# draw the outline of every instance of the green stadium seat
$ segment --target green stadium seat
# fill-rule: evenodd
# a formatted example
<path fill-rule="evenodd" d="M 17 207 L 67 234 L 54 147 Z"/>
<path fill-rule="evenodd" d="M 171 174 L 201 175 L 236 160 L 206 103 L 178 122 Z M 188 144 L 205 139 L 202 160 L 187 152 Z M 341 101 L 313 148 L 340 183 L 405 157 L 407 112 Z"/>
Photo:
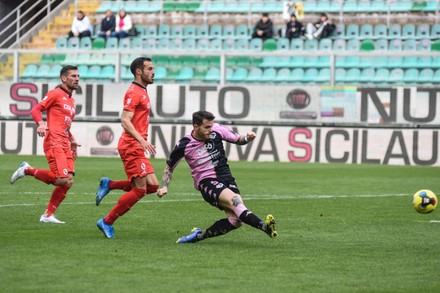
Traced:
<path fill-rule="evenodd" d="M 404 70 L 401 68 L 395 68 L 391 70 L 390 73 L 388 80 L 389 83 L 397 84 L 402 82 L 404 75 Z"/>
<path fill-rule="evenodd" d="M 200 67 L 206 68 L 210 66 L 210 56 L 206 56 L 200 55 L 202 56 L 197 56 L 196 60 L 195 58 L 195 63 L 197 68 L 202 68 Z M 206 75 L 206 72 L 205 73 Z"/>
<path fill-rule="evenodd" d="M 358 68 L 351 68 L 346 71 L 345 80 L 346 83 L 353 84 L 359 82 L 361 74 L 361 70 Z"/>
<path fill-rule="evenodd" d="M 114 37 L 110 37 L 106 39 L 105 48 L 108 49 L 115 49 L 115 51 L 118 47 L 118 38 Z"/>
<path fill-rule="evenodd" d="M 121 80 L 128 80 L 133 79 L 133 76 L 128 66 L 122 66 L 121 69 L 121 77 L 120 75 Z M 157 79 L 157 69 L 155 69 L 155 79 Z"/>
<path fill-rule="evenodd" d="M 20 75 L 20 78 L 32 78 L 36 75 L 38 68 L 38 66 L 34 64 L 29 64 L 31 65 L 27 65 L 24 72 Z"/>
<path fill-rule="evenodd" d="M 415 38 L 415 36 L 416 30 L 415 25 L 411 24 L 405 24 L 402 29 L 402 38 L 407 39 L 411 39 Z"/>
<path fill-rule="evenodd" d="M 67 48 L 70 49 L 79 49 L 80 45 L 80 39 L 77 37 L 72 37 L 67 40 Z"/>
<path fill-rule="evenodd" d="M 408 0 L 401 0 L 399 1 L 390 1 L 389 4 L 389 8 L 390 12 L 394 13 L 397 12 L 409 12 L 412 8 L 412 1 Z"/>
<path fill-rule="evenodd" d="M 159 80 L 159 81 L 167 79 L 167 71 L 166 67 L 162 66 L 157 66 L 159 67 L 155 68 L 155 79 Z"/>
<path fill-rule="evenodd" d="M 175 80 L 180 81 L 188 81 L 192 79 L 194 75 L 194 69 L 191 67 L 185 67 L 181 69 L 179 73 L 175 78 Z"/>
<path fill-rule="evenodd" d="M 359 37 L 362 39 L 369 39 L 373 38 L 373 26 L 370 24 L 364 24 L 360 26 Z"/>
<path fill-rule="evenodd" d="M 287 82 L 291 81 L 291 70 L 288 68 L 282 68 L 278 70 L 275 78 L 274 81 L 279 82 Z"/>
<path fill-rule="evenodd" d="M 388 38 L 388 27 L 386 25 L 382 24 L 379 24 L 375 26 L 374 27 L 373 37 L 376 39 L 379 39 L 384 38 L 384 39 Z"/>
<path fill-rule="evenodd" d="M 277 43 L 275 39 L 268 39 L 263 42 L 263 51 L 272 51 L 276 50 L 277 46 Z"/>
<path fill-rule="evenodd" d="M 194 71 L 193 81 L 202 81 L 206 75 L 207 69 L 206 67 L 196 67 Z"/>
<path fill-rule="evenodd" d="M 42 54 L 40 62 L 40 64 L 50 64 L 54 63 L 54 56 L 52 54 L 46 53 L 44 54 Z"/>
<path fill-rule="evenodd" d="M 204 79 L 204 81 L 211 82 L 216 82 L 220 80 L 220 69 L 217 67 L 212 67 L 208 69 L 206 75 Z"/>
<path fill-rule="evenodd" d="M 413 68 L 406 69 L 402 80 L 406 84 L 415 84 L 418 82 L 419 72 L 417 69 Z"/>
<path fill-rule="evenodd" d="M 363 40 L 361 43 L 360 47 L 360 51 L 374 51 L 375 49 L 375 43 L 371 40 Z"/>
<path fill-rule="evenodd" d="M 315 83 L 316 80 L 318 76 L 319 72 L 316 68 L 308 68 L 305 72 L 303 78 L 303 82 L 311 83 Z"/>
<path fill-rule="evenodd" d="M 401 31 L 402 29 L 400 24 L 391 24 L 388 30 L 388 38 L 393 39 L 401 39 L 402 37 Z"/>
<path fill-rule="evenodd" d="M 425 39 L 430 38 L 430 29 L 431 31 L 430 25 L 426 24 L 421 24 L 417 26 L 416 31 L 416 38 L 421 39 Z"/>
<path fill-rule="evenodd" d="M 66 55 L 64 54 L 54 54 L 54 63 L 57 63 L 62 64 L 66 57 Z"/>
<path fill-rule="evenodd" d="M 262 51 L 263 47 L 263 44 L 262 39 L 258 38 L 253 38 L 255 39 L 251 39 L 249 45 L 249 49 L 252 51 Z"/>
<path fill-rule="evenodd" d="M 94 39 L 92 43 L 92 49 L 104 49 L 105 47 L 105 43 L 106 43 L 104 38 L 98 37 Z"/>
<path fill-rule="evenodd" d="M 292 82 L 296 82 L 298 83 L 302 82 L 302 81 L 304 77 L 304 69 L 302 68 L 295 68 L 291 70 L 290 79 Z"/>
<path fill-rule="evenodd" d="M 429 68 L 426 68 L 419 71 L 419 75 L 417 81 L 419 83 L 431 83 L 434 76 L 434 72 L 433 70 Z"/>
<path fill-rule="evenodd" d="M 304 49 L 304 41 L 300 38 L 295 38 L 291 40 L 290 46 L 290 50 L 295 51 L 303 51 Z"/>
<path fill-rule="evenodd" d="M 253 68 L 249 69 L 248 74 L 245 80 L 247 82 L 257 82 L 261 79 L 262 73 L 263 72 L 261 68 L 255 67 L 251 67 Z"/>
<path fill-rule="evenodd" d="M 276 70 L 273 68 L 268 68 L 264 69 L 264 70 L 260 80 L 266 82 L 270 82 L 274 81 L 274 80 L 276 76 Z"/>
<path fill-rule="evenodd" d="M 427 5 L 426 1 L 414 1 L 412 4 L 411 10 L 414 11 L 420 12 L 424 10 L 425 9 Z"/>
<path fill-rule="evenodd" d="M 277 39 L 276 44 L 276 50 L 286 51 L 290 49 L 290 40 L 287 38 L 281 37 Z"/>
<path fill-rule="evenodd" d="M 228 79 L 228 81 L 235 82 L 240 82 L 245 80 L 247 76 L 248 72 L 246 68 L 242 67 L 238 67 L 240 68 L 235 69 L 232 76 Z"/>
<path fill-rule="evenodd" d="M 436 40 L 432 42 L 431 47 L 431 51 L 435 51 L 436 52 L 440 51 L 440 40 Z"/>

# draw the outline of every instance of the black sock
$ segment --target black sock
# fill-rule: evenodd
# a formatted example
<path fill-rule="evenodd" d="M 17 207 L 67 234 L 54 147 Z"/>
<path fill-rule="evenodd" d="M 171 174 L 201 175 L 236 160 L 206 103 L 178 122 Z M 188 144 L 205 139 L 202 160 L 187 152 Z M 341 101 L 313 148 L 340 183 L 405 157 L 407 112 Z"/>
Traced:
<path fill-rule="evenodd" d="M 243 222 L 251 226 L 261 230 L 263 229 L 264 223 L 261 219 L 248 210 L 245 210 L 240 214 L 239 219 Z"/>
<path fill-rule="evenodd" d="M 204 231 L 198 236 L 200 240 L 204 239 L 223 235 L 237 228 L 231 224 L 227 218 L 225 218 L 217 221 L 211 226 Z"/>

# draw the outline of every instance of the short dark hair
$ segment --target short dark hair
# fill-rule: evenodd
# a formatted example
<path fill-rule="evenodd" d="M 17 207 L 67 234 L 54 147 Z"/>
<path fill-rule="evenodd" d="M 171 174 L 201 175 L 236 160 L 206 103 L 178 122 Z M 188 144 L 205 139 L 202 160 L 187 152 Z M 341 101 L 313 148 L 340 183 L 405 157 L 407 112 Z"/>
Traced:
<path fill-rule="evenodd" d="M 269 14 L 267 13 L 263 13 L 262 16 L 265 17 L 269 17 Z"/>
<path fill-rule="evenodd" d="M 69 65 L 67 65 L 63 67 L 60 71 L 60 79 L 61 77 L 62 76 L 67 75 L 70 70 L 77 70 L 79 69 L 75 66 Z"/>
<path fill-rule="evenodd" d="M 134 59 L 131 64 L 130 66 L 130 70 L 134 77 L 135 76 L 136 76 L 135 70 L 139 68 L 142 69 L 143 69 L 145 60 L 146 61 L 152 61 L 151 58 L 143 57 L 139 57 L 135 59 Z"/>
<path fill-rule="evenodd" d="M 324 18 L 328 19 L 328 15 L 326 13 L 322 13 L 321 12 L 320 17 L 326 17 Z"/>
<path fill-rule="evenodd" d="M 192 121 L 193 125 L 196 124 L 200 126 L 203 122 L 204 119 L 211 121 L 215 119 L 215 116 L 210 112 L 203 110 L 199 110 L 201 111 L 194 112 L 192 116 Z"/>

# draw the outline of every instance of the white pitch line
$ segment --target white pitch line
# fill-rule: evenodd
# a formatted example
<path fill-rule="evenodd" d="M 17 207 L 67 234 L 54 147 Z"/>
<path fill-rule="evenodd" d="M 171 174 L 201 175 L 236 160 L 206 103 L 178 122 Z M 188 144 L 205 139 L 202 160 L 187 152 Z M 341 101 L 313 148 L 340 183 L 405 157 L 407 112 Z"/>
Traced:
<path fill-rule="evenodd" d="M 247 201 L 252 200 L 265 200 L 304 199 L 328 199 L 351 198 L 359 197 L 362 198 L 392 197 L 410 197 L 413 195 L 405 194 L 376 194 L 354 195 L 300 195 L 296 196 L 292 195 L 280 195 L 272 194 L 274 195 L 265 194 L 267 195 L 255 196 L 248 196 L 250 197 L 243 196 L 243 199 Z M 181 193 L 178 195 L 189 195 L 200 196 L 193 199 L 156 199 L 142 200 L 138 202 L 142 203 L 163 203 L 186 202 L 193 202 L 204 201 L 198 193 Z M 36 204 L 28 203 L 23 203 L 19 204 L 0 204 L 0 208 L 9 207 L 15 207 L 36 206 L 47 205 L 47 203 Z M 62 205 L 95 205 L 95 202 L 67 202 Z M 25 194 L 48 194 L 41 192 L 22 192 Z M 117 202 L 104 202 L 100 204 L 114 204 Z M 11 194 L 13 193 L 7 192 L 1 192 L 0 194 Z M 94 195 L 94 193 L 89 193 Z"/>

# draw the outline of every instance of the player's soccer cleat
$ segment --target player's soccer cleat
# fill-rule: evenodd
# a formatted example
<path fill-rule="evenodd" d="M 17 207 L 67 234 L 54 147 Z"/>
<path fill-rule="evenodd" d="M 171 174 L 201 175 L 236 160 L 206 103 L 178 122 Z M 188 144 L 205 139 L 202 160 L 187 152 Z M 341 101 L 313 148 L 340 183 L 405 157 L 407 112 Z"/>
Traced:
<path fill-rule="evenodd" d="M 43 214 L 40 218 L 40 223 L 48 223 L 63 224 L 66 222 L 62 221 L 61 221 L 56 218 L 54 214 L 48 216 L 45 214 Z"/>
<path fill-rule="evenodd" d="M 25 170 L 26 170 L 31 166 L 25 161 L 23 161 L 19 166 L 17 170 L 13 173 L 10 179 L 10 183 L 13 184 L 19 179 L 25 176 Z"/>
<path fill-rule="evenodd" d="M 102 200 L 109 192 L 110 191 L 109 186 L 110 179 L 106 177 L 104 177 L 100 179 L 100 184 L 96 193 L 96 206 L 100 206 L 99 205 Z"/>
<path fill-rule="evenodd" d="M 106 238 L 115 238 L 114 235 L 114 229 L 112 225 L 108 225 L 104 223 L 104 218 L 101 218 L 97 223 L 97 227 L 101 230 Z"/>
<path fill-rule="evenodd" d="M 194 228 L 191 230 L 191 234 L 187 236 L 183 236 L 176 241 L 176 243 L 194 243 L 198 241 L 197 235 L 201 234 L 202 232 L 203 231 L 199 228 Z"/>
<path fill-rule="evenodd" d="M 265 223 L 265 231 L 268 235 L 269 237 L 274 238 L 278 235 L 275 229 L 275 220 L 273 216 L 274 215 L 269 214 L 266 216 Z"/>

